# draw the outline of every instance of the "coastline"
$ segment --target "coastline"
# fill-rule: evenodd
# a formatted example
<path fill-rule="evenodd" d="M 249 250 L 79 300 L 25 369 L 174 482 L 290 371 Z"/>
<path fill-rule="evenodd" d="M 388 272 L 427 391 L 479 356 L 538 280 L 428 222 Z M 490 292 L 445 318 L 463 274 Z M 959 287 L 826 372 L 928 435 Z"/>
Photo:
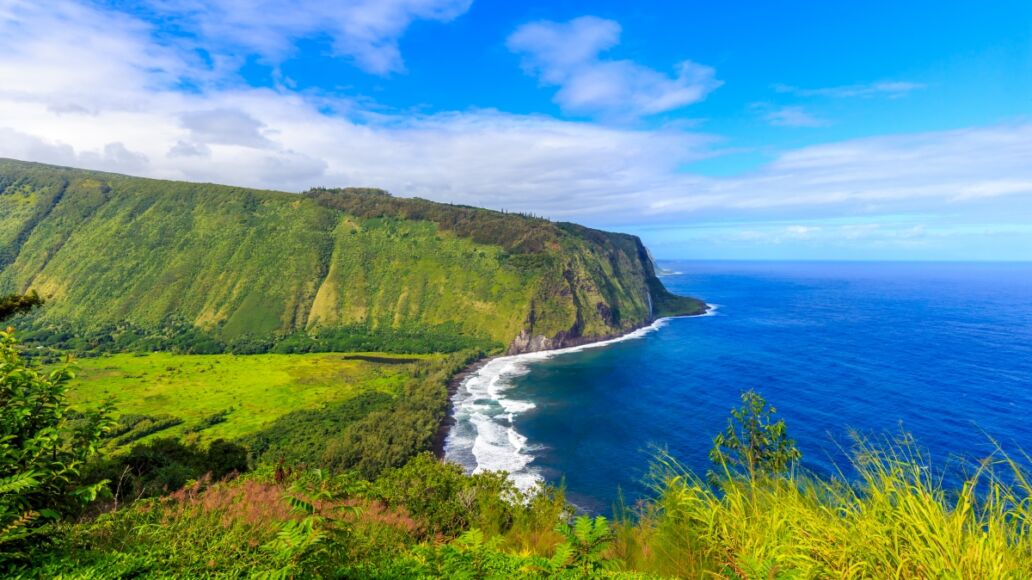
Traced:
<path fill-rule="evenodd" d="M 653 327 L 657 329 L 668 320 L 678 318 L 692 318 L 713 316 L 718 309 L 718 305 L 706 303 L 704 313 L 662 317 L 639 325 L 617 334 L 589 338 L 585 337 L 575 342 L 541 350 L 515 354 L 502 354 L 481 358 L 460 370 L 449 379 L 447 384 L 448 400 L 446 413 L 439 426 L 434 439 L 432 451 L 439 460 L 445 460 L 447 455 L 446 444 L 450 433 L 456 422 L 455 396 L 467 379 L 476 374 L 491 362 L 502 358 L 523 357 L 536 354 L 546 355 L 542 358 L 549 358 L 566 350 L 574 351 L 586 348 L 607 346 L 605 344 L 636 338 L 635 333 L 643 334 Z"/>
<path fill-rule="evenodd" d="M 432 451 L 437 458 L 441 460 L 445 459 L 445 445 L 449 432 L 456 422 L 454 404 L 454 397 L 458 390 L 468 377 L 476 373 L 497 356 L 485 356 L 471 363 L 454 374 L 447 380 L 447 407 L 445 415 L 438 427 L 433 443 Z"/>

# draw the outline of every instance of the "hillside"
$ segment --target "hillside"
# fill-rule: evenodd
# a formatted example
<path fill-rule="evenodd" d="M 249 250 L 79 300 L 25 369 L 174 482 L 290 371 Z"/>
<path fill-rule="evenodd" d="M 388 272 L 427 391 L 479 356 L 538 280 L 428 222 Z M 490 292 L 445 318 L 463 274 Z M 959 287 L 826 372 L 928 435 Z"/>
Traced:
<path fill-rule="evenodd" d="M 281 351 L 335 350 L 334 345 L 382 350 L 376 341 L 410 341 L 433 345 L 462 341 L 449 350 L 476 345 L 519 352 L 569 345 L 622 333 L 660 316 L 700 313 L 706 307 L 699 301 L 670 294 L 656 277 L 650 257 L 638 238 L 525 216 L 398 197 L 373 189 L 317 189 L 301 195 L 223 186 L 146 179 L 0 159 L 0 293 L 37 290 L 49 303 L 26 323 L 53 336 L 92 332 L 94 342 L 118 342 L 120 335 L 151 336 L 190 335 L 190 346 L 240 343 L 281 344 Z"/>

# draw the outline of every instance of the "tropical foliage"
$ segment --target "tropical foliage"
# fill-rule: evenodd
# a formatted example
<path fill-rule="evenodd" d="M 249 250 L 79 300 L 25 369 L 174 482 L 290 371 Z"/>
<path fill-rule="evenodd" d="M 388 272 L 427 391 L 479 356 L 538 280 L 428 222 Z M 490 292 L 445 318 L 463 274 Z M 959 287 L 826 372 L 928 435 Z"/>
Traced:
<path fill-rule="evenodd" d="M 846 578 L 897 577 L 1023 578 L 1032 563 L 1029 504 L 1032 492 L 1021 469 L 1001 455 L 983 465 L 960 490 L 948 491 L 909 445 L 887 444 L 879 448 L 858 441 L 855 482 L 798 475 L 773 478 L 725 480 L 718 489 L 669 458 L 659 458 L 656 495 L 612 522 L 600 517 L 575 516 L 558 489 L 546 489 L 533 496 L 521 495 L 499 474 L 464 475 L 459 468 L 424 454 L 370 482 L 351 470 L 334 475 L 318 470 L 275 476 L 267 469 L 220 484 L 204 477 L 168 497 L 144 500 L 86 522 L 65 526 L 62 545 L 40 556 L 32 573 L 47 576 L 70 572 L 98 577 L 157 574 L 180 576 L 360 577 L 365 578 L 429 577 L 708 578 Z"/>
<path fill-rule="evenodd" d="M 776 421 L 772 417 L 778 412 L 756 391 L 746 391 L 741 394 L 742 407 L 732 410 L 726 430 L 714 437 L 714 446 L 710 453 L 710 458 L 720 471 L 719 475 L 711 473 L 711 479 L 722 480 L 726 478 L 743 477 L 750 479 L 785 475 L 802 457 L 793 440 L 788 437 L 786 424 L 782 418 Z"/>
<path fill-rule="evenodd" d="M 631 328 L 659 315 L 699 313 L 703 304 L 666 293 L 638 239 L 525 216 L 397 198 L 376 190 L 314 190 L 303 196 L 197 184 L 164 182 L 0 160 L 0 316 L 25 327 L 33 348 L 24 349 L 10 332 L 0 332 L 0 575 L 15 577 L 52 577 L 659 578 L 1026 578 L 1032 567 L 1032 492 L 1024 456 L 1015 461 L 998 450 L 958 477 L 946 477 L 907 439 L 874 444 L 857 436 L 852 463 L 834 475 L 807 473 L 785 423 L 758 393 L 748 391 L 713 444 L 713 470 L 701 477 L 665 454 L 655 458 L 653 494 L 629 508 L 614 508 L 614 518 L 578 513 L 560 486 L 520 492 L 502 472 L 472 474 L 435 456 L 447 410 L 449 380 L 473 360 L 506 347 L 515 335 L 551 338 L 599 337 Z M 58 362 L 66 348 L 83 355 L 77 383 L 69 366 Z"/>
<path fill-rule="evenodd" d="M 0 296 L 0 322 L 16 314 L 30 311 L 43 303 L 42 298 L 35 292 L 27 294 L 11 294 L 4 296 Z"/>
<path fill-rule="evenodd" d="M 80 505 L 93 500 L 104 485 L 103 481 L 90 485 L 80 485 L 80 474 L 86 462 L 97 453 L 103 433 L 111 426 L 106 405 L 92 412 L 77 414 L 70 412 L 67 400 L 67 384 L 73 375 L 67 367 L 46 374 L 30 366 L 18 355 L 17 342 L 11 333 L 0 330 L 0 560 L 22 557 L 30 540 L 49 531 L 49 526 L 64 515 L 75 512 Z"/>
<path fill-rule="evenodd" d="M 999 452 L 979 464 L 959 489 L 948 489 L 911 441 L 874 446 L 857 437 L 851 479 L 822 477 L 785 468 L 799 457 L 783 423 L 758 393 L 744 393 L 742 408 L 733 410 L 728 431 L 715 439 L 716 482 L 692 473 L 668 456 L 658 456 L 654 471 L 655 496 L 617 513 L 616 520 L 577 514 L 560 489 L 546 487 L 530 494 L 517 491 L 503 473 L 467 474 L 425 452 L 441 415 L 408 418 L 444 399 L 443 380 L 469 361 L 453 357 L 415 363 L 404 396 L 374 402 L 362 418 L 338 425 L 312 417 L 295 422 L 299 430 L 328 428 L 327 439 L 342 441 L 341 449 L 300 457 L 277 453 L 315 439 L 290 433 L 291 414 L 265 437 L 283 440 L 248 458 L 244 445 L 217 439 L 200 446 L 171 439 L 151 439 L 83 466 L 87 456 L 105 448 L 102 436 L 133 428 L 138 418 L 106 422 L 101 414 L 76 414 L 62 400 L 65 374 L 42 375 L 19 358 L 13 339 L 6 335 L 6 385 L 34 385 L 38 394 L 57 393 L 56 406 L 16 404 L 4 407 L 58 425 L 69 424 L 68 438 L 46 439 L 62 462 L 29 463 L 8 443 L 2 492 L 7 573 L 37 577 L 68 575 L 109 578 L 139 575 L 307 577 L 608 578 L 705 577 L 747 578 L 816 577 L 870 578 L 889 570 L 901 577 L 1019 578 L 1032 566 L 1032 488 L 1022 467 Z M 99 494 L 108 481 L 107 501 L 80 520 L 60 517 L 81 513 L 82 502 Z M 233 411 L 208 417 L 212 429 L 231 417 Z M 45 533 L 49 542 L 24 543 L 26 537 Z M 366 436 L 346 439 L 351 426 Z M 241 442 L 253 446 L 261 439 L 244 437 Z"/>

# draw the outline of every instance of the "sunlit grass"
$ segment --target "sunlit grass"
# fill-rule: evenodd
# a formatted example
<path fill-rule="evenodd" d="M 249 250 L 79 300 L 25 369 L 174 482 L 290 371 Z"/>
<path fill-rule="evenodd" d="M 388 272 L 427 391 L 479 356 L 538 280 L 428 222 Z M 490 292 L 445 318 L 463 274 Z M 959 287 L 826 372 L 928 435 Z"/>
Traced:
<path fill-rule="evenodd" d="M 841 480 L 800 475 L 786 478 L 725 479 L 717 490 L 669 457 L 661 457 L 656 501 L 645 506 L 640 523 L 624 525 L 615 548 L 629 568 L 682 577 L 817 578 L 1028 578 L 1032 568 L 1032 492 L 1025 469 L 1001 451 L 981 462 L 959 489 L 947 488 L 911 443 L 874 445 L 859 439 L 853 462 L 855 474 L 848 485 Z"/>
<path fill-rule="evenodd" d="M 200 431 L 198 435 L 201 439 L 236 438 L 257 430 L 289 412 L 344 401 L 364 392 L 377 391 L 396 396 L 412 376 L 415 365 L 406 361 L 440 359 L 429 355 L 375 355 L 383 361 L 398 360 L 401 364 L 374 362 L 346 354 L 256 355 L 178 355 L 164 352 L 144 355 L 120 354 L 76 361 L 77 373 L 71 391 L 72 400 L 79 406 L 93 405 L 114 396 L 119 413 L 151 415 L 171 414 L 184 420 L 182 424 L 161 432 L 161 436 L 180 436 L 212 414 L 232 408 L 225 421 Z"/>

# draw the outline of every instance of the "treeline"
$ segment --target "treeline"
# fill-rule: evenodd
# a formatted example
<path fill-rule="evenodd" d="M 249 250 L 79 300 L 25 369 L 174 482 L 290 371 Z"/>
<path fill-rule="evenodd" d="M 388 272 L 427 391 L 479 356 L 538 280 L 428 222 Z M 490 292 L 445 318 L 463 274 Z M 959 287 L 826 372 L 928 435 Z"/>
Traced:
<path fill-rule="evenodd" d="M 339 189 L 315 188 L 304 194 L 320 204 L 357 217 L 368 218 L 392 217 L 401 219 L 430 221 L 443 230 L 451 232 L 460 237 L 471 238 L 474 242 L 500 246 L 513 253 L 520 254 L 541 253 L 549 249 L 558 250 L 564 234 L 556 224 L 545 219 L 466 206 L 437 203 L 418 198 L 400 198 L 392 196 L 383 190 L 367 188 L 347 188 Z"/>
<path fill-rule="evenodd" d="M 320 329 L 310 333 L 294 333 L 286 335 L 244 336 L 230 340 L 222 339 L 180 319 L 171 318 L 158 327 L 147 328 L 124 322 L 85 331 L 70 324 L 39 323 L 30 313 L 12 318 L 10 323 L 18 327 L 20 340 L 30 348 L 27 355 L 46 362 L 58 362 L 66 352 L 82 357 L 121 352 L 170 352 L 182 354 L 289 354 L 331 352 L 379 352 L 405 354 L 453 353 L 472 349 L 488 351 L 498 350 L 502 346 L 487 338 L 463 334 L 456 323 L 447 323 L 433 327 L 375 328 L 359 325 Z"/>

